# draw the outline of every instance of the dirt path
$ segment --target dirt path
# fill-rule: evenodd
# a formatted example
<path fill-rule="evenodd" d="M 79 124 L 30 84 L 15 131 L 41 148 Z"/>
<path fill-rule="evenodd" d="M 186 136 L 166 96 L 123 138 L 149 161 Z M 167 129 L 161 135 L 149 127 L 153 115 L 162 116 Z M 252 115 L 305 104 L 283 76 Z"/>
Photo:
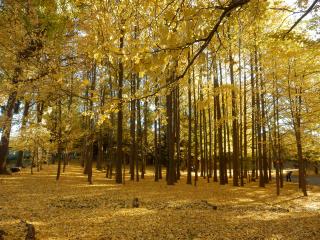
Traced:
<path fill-rule="evenodd" d="M 320 175 L 310 175 L 306 177 L 307 185 L 313 185 L 320 186 Z M 285 174 L 284 179 L 286 179 L 286 174 L 288 171 L 292 171 L 293 173 L 292 177 L 291 175 L 292 182 L 297 183 L 298 183 L 298 169 L 288 169 L 284 170 L 284 176 Z"/>
<path fill-rule="evenodd" d="M 320 176 L 308 176 L 306 177 L 307 185 L 315 185 L 320 186 Z M 292 176 L 292 181 L 296 183 L 298 183 L 298 176 Z"/>

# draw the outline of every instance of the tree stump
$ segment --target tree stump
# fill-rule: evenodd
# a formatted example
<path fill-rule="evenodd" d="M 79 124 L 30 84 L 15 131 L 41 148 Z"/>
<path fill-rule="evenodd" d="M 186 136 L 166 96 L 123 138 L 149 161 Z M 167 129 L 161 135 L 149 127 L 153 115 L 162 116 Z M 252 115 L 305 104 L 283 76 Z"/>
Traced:
<path fill-rule="evenodd" d="M 26 240 L 35 240 L 36 238 L 36 233 L 34 225 L 26 222 L 27 221 L 22 220 L 21 222 L 25 224 L 27 228 L 27 233 L 25 239 Z"/>
<path fill-rule="evenodd" d="M 132 202 L 132 208 L 139 208 L 139 202 L 138 198 L 134 198 Z"/>
<path fill-rule="evenodd" d="M 7 234 L 4 230 L 0 229 L 0 240 L 4 240 L 4 236 L 8 235 Z"/>
<path fill-rule="evenodd" d="M 21 168 L 19 167 L 11 167 L 10 169 L 12 173 L 19 172 L 21 171 Z"/>

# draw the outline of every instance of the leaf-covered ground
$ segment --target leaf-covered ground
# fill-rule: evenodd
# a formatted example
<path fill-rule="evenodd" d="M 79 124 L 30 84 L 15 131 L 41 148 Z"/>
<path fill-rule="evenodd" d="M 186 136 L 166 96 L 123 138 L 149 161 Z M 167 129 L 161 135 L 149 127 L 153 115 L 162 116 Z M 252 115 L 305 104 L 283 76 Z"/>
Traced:
<path fill-rule="evenodd" d="M 320 187 L 309 187 L 309 197 L 302 197 L 295 183 L 286 183 L 280 197 L 276 197 L 274 183 L 270 184 L 265 188 L 259 188 L 257 183 L 250 183 L 243 187 L 224 186 L 201 179 L 197 187 L 185 184 L 184 175 L 181 181 L 174 186 L 167 186 L 164 180 L 157 183 L 153 181 L 152 172 L 148 173 L 146 179 L 139 182 L 126 181 L 125 185 L 116 185 L 114 181 L 104 177 L 103 172 L 94 171 L 94 185 L 88 185 L 80 167 L 73 165 L 67 167 L 66 173 L 62 174 L 61 181 L 55 182 L 55 176 L 56 166 L 45 166 L 44 170 L 31 176 L 28 170 L 9 176 L 0 176 L 0 230 L 5 232 L 4 239 L 24 239 L 26 232 L 26 226 L 21 220 L 27 221 L 35 226 L 37 239 L 309 239 L 320 239 Z M 136 197 L 140 200 L 140 208 L 132 208 L 132 200 Z"/>

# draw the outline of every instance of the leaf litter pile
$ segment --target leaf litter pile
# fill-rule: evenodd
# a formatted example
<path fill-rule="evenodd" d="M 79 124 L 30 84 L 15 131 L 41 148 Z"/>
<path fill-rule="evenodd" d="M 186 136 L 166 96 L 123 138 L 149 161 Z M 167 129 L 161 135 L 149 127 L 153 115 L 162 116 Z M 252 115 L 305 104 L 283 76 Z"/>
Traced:
<path fill-rule="evenodd" d="M 94 184 L 88 185 L 80 167 L 70 165 L 57 183 L 55 179 L 56 166 L 46 166 L 44 170 L 31 176 L 27 169 L 20 173 L 9 176 L 0 176 L 0 239 L 25 239 L 27 230 L 26 222 L 34 226 L 37 239 L 320 239 L 320 187 L 308 187 L 309 197 L 302 197 L 295 183 L 286 183 L 279 197 L 276 196 L 274 181 L 265 188 L 259 188 L 257 183 L 250 183 L 242 187 L 222 186 L 217 183 L 213 183 L 201 178 L 196 187 L 186 184 L 185 176 L 174 186 L 167 186 L 165 181 L 154 182 L 152 172 L 148 172 L 145 179 L 137 183 L 126 180 L 124 185 L 115 184 L 114 180 L 106 179 L 104 172 L 94 171 Z M 134 198 L 138 198 L 138 206 L 133 206 Z"/>

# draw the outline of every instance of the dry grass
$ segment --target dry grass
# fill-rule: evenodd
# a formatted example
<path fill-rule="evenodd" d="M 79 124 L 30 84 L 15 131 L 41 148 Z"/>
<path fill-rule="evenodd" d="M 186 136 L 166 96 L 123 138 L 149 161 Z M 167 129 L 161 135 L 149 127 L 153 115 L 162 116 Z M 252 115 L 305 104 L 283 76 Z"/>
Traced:
<path fill-rule="evenodd" d="M 7 233 L 6 239 L 24 239 L 26 226 L 21 223 L 21 219 L 34 224 L 38 239 L 309 239 L 320 239 L 320 187 L 309 189 L 309 197 L 301 197 L 296 184 L 290 183 L 285 185 L 280 197 L 276 197 L 274 183 L 270 184 L 265 188 L 259 188 L 256 183 L 251 183 L 243 187 L 221 186 L 217 183 L 208 183 L 202 178 L 197 187 L 185 184 L 185 176 L 174 186 L 167 186 L 164 180 L 157 183 L 153 181 L 152 172 L 148 173 L 146 179 L 139 182 L 126 181 L 126 185 L 116 185 L 113 180 L 106 179 L 103 172 L 94 171 L 94 185 L 88 185 L 80 167 L 73 165 L 67 167 L 67 172 L 61 176 L 61 181 L 55 182 L 55 176 L 56 166 L 46 166 L 43 171 L 31 175 L 27 170 L 11 176 L 0 176 L 0 228 Z M 131 208 L 131 202 L 134 197 L 138 197 L 140 201 L 140 208 Z M 219 208 L 215 211 L 210 205 L 215 205 Z"/>

